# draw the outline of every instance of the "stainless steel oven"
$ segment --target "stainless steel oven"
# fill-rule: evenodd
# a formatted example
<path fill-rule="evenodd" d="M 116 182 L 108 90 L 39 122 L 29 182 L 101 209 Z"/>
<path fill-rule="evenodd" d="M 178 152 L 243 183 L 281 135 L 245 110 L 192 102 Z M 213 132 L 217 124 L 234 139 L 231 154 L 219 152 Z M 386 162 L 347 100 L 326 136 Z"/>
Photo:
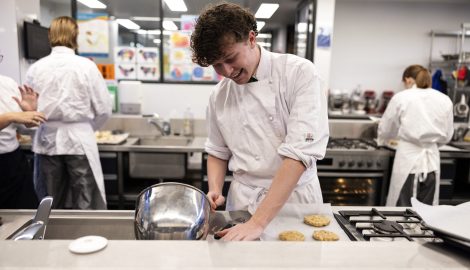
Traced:
<path fill-rule="evenodd" d="M 388 171 L 390 159 L 390 151 L 377 148 L 375 144 L 371 141 L 356 139 L 343 138 L 341 139 L 331 138 L 327 148 L 326 157 L 322 160 L 317 161 L 318 174 L 322 191 L 324 202 L 334 205 L 372 206 L 385 204 L 386 191 L 388 187 Z"/>

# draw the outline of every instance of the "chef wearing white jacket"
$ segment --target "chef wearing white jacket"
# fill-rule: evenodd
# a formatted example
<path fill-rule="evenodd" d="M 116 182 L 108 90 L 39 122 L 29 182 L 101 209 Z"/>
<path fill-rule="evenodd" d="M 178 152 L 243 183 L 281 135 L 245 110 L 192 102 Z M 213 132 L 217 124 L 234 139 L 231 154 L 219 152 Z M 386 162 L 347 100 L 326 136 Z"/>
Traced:
<path fill-rule="evenodd" d="M 31 66 L 26 75 L 26 83 L 34 88 L 39 94 L 38 109 L 46 114 L 48 121 L 39 128 L 33 142 L 33 150 L 36 154 L 35 167 L 35 185 L 39 196 L 50 195 L 54 197 L 54 208 L 93 209 L 106 209 L 106 203 L 103 175 L 94 131 L 101 127 L 110 115 L 112 107 L 111 99 L 106 84 L 94 63 L 88 59 L 75 55 L 74 51 L 77 47 L 78 26 L 71 17 L 60 17 L 53 20 L 49 31 L 49 35 L 52 51 L 50 55 L 41 59 Z"/>
<path fill-rule="evenodd" d="M 17 84 L 13 79 L 0 75 L 0 176 L 0 209 L 18 209 L 16 208 L 29 209 L 36 208 L 38 204 L 38 200 L 34 190 L 32 170 L 24 154 L 19 147 L 19 143 L 17 137 L 17 130 L 26 131 L 24 126 L 33 127 L 39 125 L 45 121 L 44 114 L 36 111 L 37 99 L 37 94 L 30 87 L 18 88 Z"/>
<path fill-rule="evenodd" d="M 386 206 L 411 206 L 411 197 L 415 197 L 422 202 L 429 204 L 438 204 L 439 197 L 440 169 L 440 159 L 438 147 L 449 142 L 453 134 L 453 118 L 452 103 L 449 97 L 431 88 L 431 79 L 429 71 L 420 65 L 412 65 L 405 70 L 402 79 L 407 89 L 395 95 L 390 101 L 380 121 L 378 131 L 378 145 L 384 145 L 392 139 L 398 139 L 398 145 L 395 156 Z"/>
<path fill-rule="evenodd" d="M 212 65 L 217 73 L 225 77 L 216 87 L 210 98 L 207 112 L 208 136 L 205 149 L 209 153 L 208 164 L 209 200 L 213 209 L 224 203 L 225 198 L 221 195 L 227 164 L 234 176 L 227 199 L 227 210 L 249 210 L 253 215 L 251 219 L 245 223 L 220 232 L 224 240 L 252 240 L 258 238 L 266 227 L 286 202 L 299 203 L 323 203 L 315 161 L 324 157 L 329 134 L 325 91 L 321 90 L 318 72 L 310 61 L 296 56 L 268 52 L 256 43 L 256 24 L 253 15 L 237 5 L 225 3 L 209 9 L 199 16 L 192 38 L 194 61 L 203 66 Z M 238 39 L 234 32 L 241 33 Z M 207 33 L 204 29 L 211 29 L 211 33 Z"/>

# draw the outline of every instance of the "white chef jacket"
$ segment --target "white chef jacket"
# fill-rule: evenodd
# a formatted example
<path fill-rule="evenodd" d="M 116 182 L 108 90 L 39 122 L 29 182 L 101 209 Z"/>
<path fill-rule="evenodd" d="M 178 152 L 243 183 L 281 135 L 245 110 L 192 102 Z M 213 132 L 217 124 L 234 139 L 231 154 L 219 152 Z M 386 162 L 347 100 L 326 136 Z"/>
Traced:
<path fill-rule="evenodd" d="M 430 172 L 436 172 L 436 189 L 434 199 L 435 205 L 438 201 L 440 164 L 440 160 L 438 146 L 446 144 L 451 140 L 453 133 L 453 105 L 449 97 L 431 88 L 425 89 L 419 89 L 415 87 L 405 90 L 396 94 L 390 101 L 385 112 L 380 121 L 378 131 L 378 144 L 383 145 L 391 139 L 399 139 L 399 143 L 397 149 L 393 166 L 389 192 L 387 200 L 387 205 L 391 206 L 395 205 L 402 187 L 410 173 L 416 174 L 421 173 L 426 174 Z"/>
<path fill-rule="evenodd" d="M 73 126 L 72 123 L 83 123 L 90 124 L 94 131 L 100 128 L 111 114 L 112 106 L 112 101 L 105 82 L 95 64 L 89 59 L 75 55 L 74 51 L 68 47 L 58 46 L 53 48 L 51 54 L 41 59 L 31 66 L 26 75 L 26 84 L 39 93 L 38 106 L 38 111 L 44 112 L 48 121 L 39 128 L 33 143 L 33 151 L 40 154 L 51 155 L 83 155 L 85 152 L 76 131 L 78 129 L 83 130 L 82 126 Z M 90 138 L 96 144 L 94 134 L 89 134 Z"/>
<path fill-rule="evenodd" d="M 301 161 L 307 168 L 299 180 L 298 186 L 314 181 L 318 182 L 318 177 L 316 171 L 316 160 L 324 157 L 329 134 L 326 97 L 325 92 L 321 90 L 319 75 L 313 63 L 305 59 L 292 55 L 273 53 L 261 48 L 261 56 L 256 76 L 259 81 L 240 85 L 225 77 L 216 87 L 211 95 L 207 111 L 208 133 L 208 138 L 205 145 L 206 152 L 220 159 L 229 160 L 229 170 L 233 171 L 235 180 L 249 186 L 269 188 L 276 173 L 285 157 Z M 318 183 L 315 188 L 321 199 L 321 191 Z"/>
<path fill-rule="evenodd" d="M 0 114 L 11 112 L 21 112 L 22 110 L 16 102 L 12 97 L 14 96 L 21 99 L 20 91 L 19 91 L 17 83 L 12 79 L 8 77 L 0 75 Z M 9 153 L 13 151 L 19 147 L 18 139 L 16 138 L 17 124 L 13 123 L 0 131 L 0 154 Z"/>

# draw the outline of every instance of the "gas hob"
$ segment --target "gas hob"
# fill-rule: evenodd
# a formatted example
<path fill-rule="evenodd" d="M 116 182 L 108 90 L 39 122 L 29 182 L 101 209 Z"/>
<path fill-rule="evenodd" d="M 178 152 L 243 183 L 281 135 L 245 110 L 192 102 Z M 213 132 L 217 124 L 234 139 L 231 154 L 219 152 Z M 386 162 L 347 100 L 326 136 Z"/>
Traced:
<path fill-rule="evenodd" d="M 352 241 L 406 241 L 429 242 L 442 242 L 442 240 L 435 235 L 433 231 L 426 227 L 423 223 L 421 218 L 417 213 L 410 209 L 406 209 L 401 211 L 380 211 L 373 207 L 371 210 L 348 210 L 338 211 L 338 214 L 335 214 L 335 218 Z"/>

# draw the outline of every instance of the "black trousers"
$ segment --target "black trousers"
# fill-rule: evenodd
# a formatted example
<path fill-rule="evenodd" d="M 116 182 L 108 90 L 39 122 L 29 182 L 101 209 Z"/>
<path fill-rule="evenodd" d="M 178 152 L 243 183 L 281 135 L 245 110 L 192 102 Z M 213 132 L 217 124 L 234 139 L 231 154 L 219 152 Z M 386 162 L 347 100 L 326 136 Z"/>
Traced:
<path fill-rule="evenodd" d="M 18 148 L 11 153 L 0 154 L 0 209 L 34 209 L 38 207 L 38 199 L 34 190 L 32 170 L 23 152 Z"/>
<path fill-rule="evenodd" d="M 418 181 L 417 186 L 417 191 L 416 198 L 421 202 L 427 204 L 432 205 L 434 197 L 436 182 L 436 176 L 435 172 L 431 172 L 427 174 L 426 179 L 422 182 Z M 415 174 L 409 174 L 403 186 L 399 197 L 397 202 L 397 206 L 411 206 L 411 197 L 413 197 L 413 189 L 415 178 Z"/>

